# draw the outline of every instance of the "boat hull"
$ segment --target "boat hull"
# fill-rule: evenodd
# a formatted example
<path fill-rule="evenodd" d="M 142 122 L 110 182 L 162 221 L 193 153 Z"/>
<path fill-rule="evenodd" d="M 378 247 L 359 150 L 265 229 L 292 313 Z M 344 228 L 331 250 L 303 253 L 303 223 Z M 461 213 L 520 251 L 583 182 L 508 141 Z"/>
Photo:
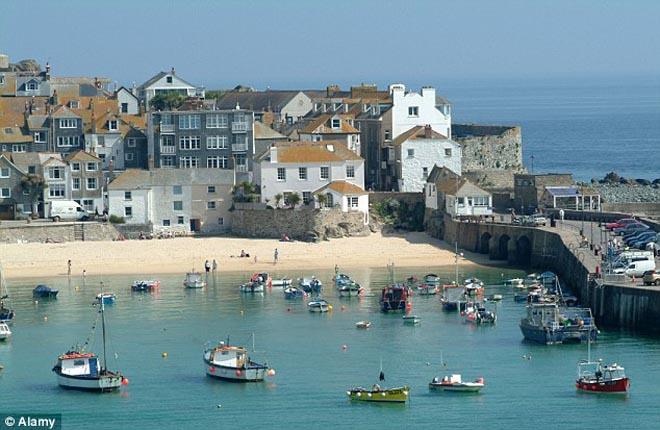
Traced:
<path fill-rule="evenodd" d="M 211 377 L 227 381 L 236 382 L 259 382 L 263 381 L 267 371 L 267 367 L 263 366 L 249 367 L 245 369 L 242 369 L 231 367 L 217 365 L 205 360 L 206 368 L 206 374 Z"/>
<path fill-rule="evenodd" d="M 65 375 L 57 372 L 57 380 L 60 387 L 67 389 L 87 391 L 106 392 L 114 391 L 120 388 L 124 379 L 123 376 L 116 374 L 108 375 L 104 375 L 96 377 L 77 377 Z"/>
<path fill-rule="evenodd" d="M 625 393 L 628 391 L 630 383 L 629 378 L 620 378 L 613 380 L 598 380 L 578 379 L 576 382 L 576 388 L 581 391 L 595 393 Z"/>
<path fill-rule="evenodd" d="M 408 399 L 409 391 L 409 387 L 400 387 L 402 388 L 397 388 L 379 391 L 357 390 L 351 390 L 347 392 L 350 400 L 355 401 L 367 402 L 388 403 L 405 403 Z"/>
<path fill-rule="evenodd" d="M 485 386 L 482 384 L 471 383 L 453 384 L 429 383 L 429 389 L 436 391 L 458 392 L 461 393 L 478 393 Z"/>
<path fill-rule="evenodd" d="M 524 338 L 529 341 L 547 345 L 567 343 L 578 343 L 587 342 L 591 332 L 591 340 L 596 342 L 597 336 L 597 330 L 585 328 L 575 328 L 561 327 L 554 329 L 547 327 L 539 327 L 531 325 L 523 320 L 520 324 L 520 328 Z"/>

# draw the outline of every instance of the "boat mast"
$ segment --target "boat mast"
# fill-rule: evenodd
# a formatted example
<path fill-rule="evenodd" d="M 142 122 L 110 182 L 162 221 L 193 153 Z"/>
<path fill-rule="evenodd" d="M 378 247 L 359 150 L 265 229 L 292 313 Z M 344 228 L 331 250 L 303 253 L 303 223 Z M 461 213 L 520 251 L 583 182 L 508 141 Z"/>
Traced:
<path fill-rule="evenodd" d="M 458 287 L 458 245 L 456 240 L 455 245 L 455 282 Z"/>
<path fill-rule="evenodd" d="M 103 299 L 101 299 L 100 302 L 101 308 L 100 313 L 101 311 L 102 323 L 102 330 L 103 352 L 103 370 L 107 370 L 107 364 L 106 343 L 106 330 L 105 326 L 104 307 Z"/>

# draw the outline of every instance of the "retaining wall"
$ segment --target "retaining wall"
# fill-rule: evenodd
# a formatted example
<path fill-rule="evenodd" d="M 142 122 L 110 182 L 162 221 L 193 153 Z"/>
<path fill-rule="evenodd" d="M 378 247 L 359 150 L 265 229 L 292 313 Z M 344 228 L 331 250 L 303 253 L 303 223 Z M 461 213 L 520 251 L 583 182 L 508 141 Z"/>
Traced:
<path fill-rule="evenodd" d="M 0 230 L 0 242 L 8 243 L 31 242 L 68 242 L 76 240 L 75 228 L 76 224 L 81 231 L 85 241 L 95 241 L 114 240 L 119 237 L 119 233 L 112 224 L 92 222 L 86 222 L 84 223 L 38 223 L 4 226 Z"/>

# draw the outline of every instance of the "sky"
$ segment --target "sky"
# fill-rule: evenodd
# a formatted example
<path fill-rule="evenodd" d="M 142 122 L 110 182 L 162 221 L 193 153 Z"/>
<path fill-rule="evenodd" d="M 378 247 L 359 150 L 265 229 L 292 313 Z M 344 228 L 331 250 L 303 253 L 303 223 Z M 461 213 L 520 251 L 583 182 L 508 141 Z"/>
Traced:
<path fill-rule="evenodd" d="M 123 85 L 140 84 L 158 72 L 175 67 L 179 76 L 208 89 L 229 88 L 241 83 L 259 88 L 322 88 L 331 82 L 346 86 L 363 82 L 384 85 L 391 82 L 435 85 L 445 80 L 476 80 L 503 79 L 512 81 L 557 78 L 619 78 L 660 75 L 660 0 L 462 0 L 445 1 L 335 0 L 218 1 L 202 0 L 59 0 L 55 1 L 3 0 L 0 10 L 0 52 L 9 55 L 12 62 L 34 57 L 42 66 L 49 60 L 56 76 L 105 76 Z"/>

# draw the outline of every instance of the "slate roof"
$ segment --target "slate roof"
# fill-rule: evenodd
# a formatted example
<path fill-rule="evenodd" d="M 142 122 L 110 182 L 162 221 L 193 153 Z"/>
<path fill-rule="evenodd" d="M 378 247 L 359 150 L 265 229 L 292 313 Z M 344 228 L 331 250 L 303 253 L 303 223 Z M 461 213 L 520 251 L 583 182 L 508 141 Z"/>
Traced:
<path fill-rule="evenodd" d="M 66 156 L 65 160 L 68 162 L 73 161 L 81 161 L 88 162 L 86 161 L 95 162 L 101 162 L 100 158 L 90 153 L 83 150 L 79 150 Z"/>
<path fill-rule="evenodd" d="M 342 134 L 359 133 L 359 131 L 348 123 L 345 116 L 337 113 L 338 114 L 323 114 L 311 120 L 299 133 L 308 134 L 314 133 L 325 134 Z M 335 116 L 339 116 L 341 119 L 340 128 L 338 129 L 333 128 L 327 123 Z"/>
<path fill-rule="evenodd" d="M 128 169 L 112 181 L 108 186 L 109 190 L 146 189 L 156 186 L 179 185 L 211 185 L 216 184 L 233 185 L 234 179 L 234 172 L 229 169 L 196 168 L 194 169 L 155 169 L 151 170 L 133 169 Z"/>
<path fill-rule="evenodd" d="M 28 134 L 24 134 L 21 127 L 14 126 L 10 127 L 2 126 L 0 129 L 0 143 L 28 143 L 33 141 L 32 135 Z"/>
<path fill-rule="evenodd" d="M 257 111 L 279 111 L 285 106 L 297 95 L 302 92 L 298 90 L 268 90 L 266 91 L 230 91 L 226 93 L 218 100 L 216 104 L 219 109 L 234 109 L 237 103 L 239 104 L 242 109 L 247 109 Z"/>
<path fill-rule="evenodd" d="M 286 139 L 288 138 L 275 130 L 259 121 L 254 121 L 254 139 Z"/>
<path fill-rule="evenodd" d="M 172 73 L 168 73 L 161 71 L 148 80 L 138 87 L 140 89 L 148 88 L 159 80 L 168 75 L 172 75 Z M 196 88 L 196 86 L 190 83 L 178 76 L 178 75 L 174 74 L 173 76 L 174 76 L 183 83 L 193 88 Z"/>
<path fill-rule="evenodd" d="M 580 195 L 580 189 L 576 186 L 548 186 L 544 188 L 551 196 L 556 197 L 571 197 Z"/>

